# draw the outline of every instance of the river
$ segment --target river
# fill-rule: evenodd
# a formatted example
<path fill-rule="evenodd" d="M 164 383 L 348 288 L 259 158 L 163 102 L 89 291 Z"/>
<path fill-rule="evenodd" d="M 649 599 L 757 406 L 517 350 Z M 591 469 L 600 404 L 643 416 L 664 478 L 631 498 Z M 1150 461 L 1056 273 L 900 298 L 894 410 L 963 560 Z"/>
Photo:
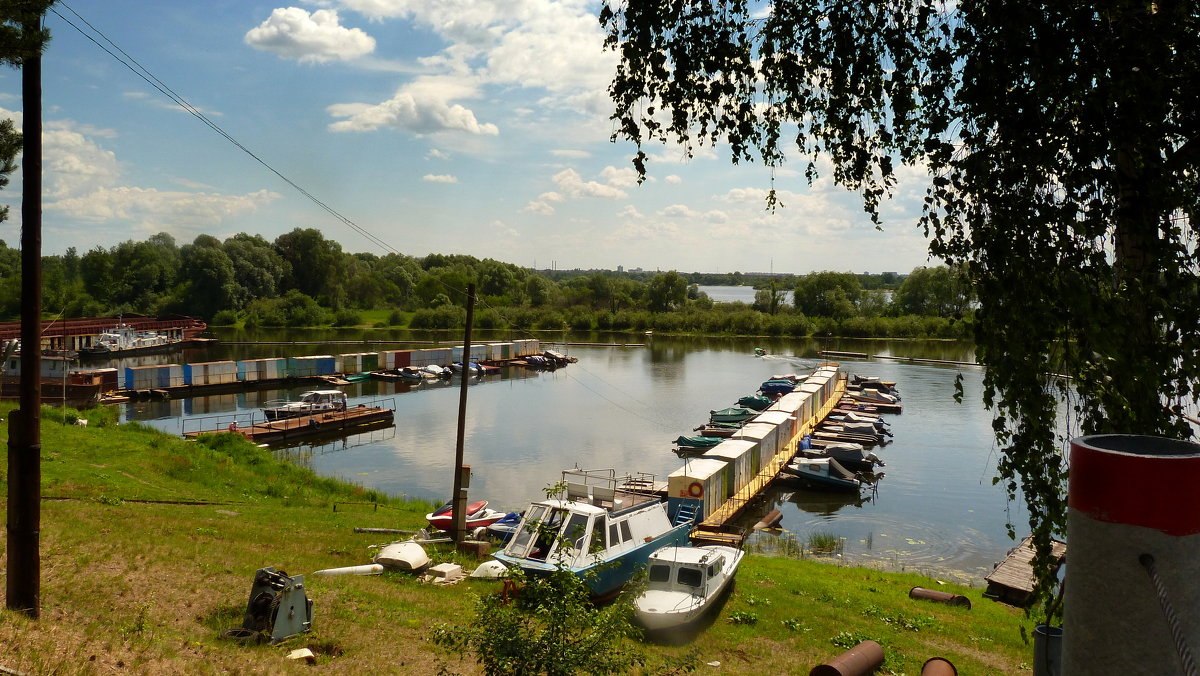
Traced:
<path fill-rule="evenodd" d="M 730 406 L 773 374 L 811 370 L 821 349 L 960 361 L 972 360 L 969 345 L 941 341 L 679 338 L 653 336 L 641 347 L 570 346 L 558 348 L 580 360 L 558 371 L 536 372 L 513 368 L 472 385 L 469 392 L 464 459 L 472 466 L 471 499 L 488 499 L 498 509 L 520 509 L 571 466 L 650 472 L 663 478 L 683 462 L 671 451 L 673 439 L 706 421 L 709 410 Z M 772 499 L 783 513 L 783 528 L 803 542 L 816 532 L 844 537 L 844 558 L 979 581 L 1013 545 L 1004 526 L 1011 518 L 1019 535 L 1027 530 L 1024 508 L 1006 500 L 1002 487 L 993 485 L 997 461 L 988 414 L 980 401 L 981 373 L 978 367 L 907 363 L 891 359 L 843 360 L 843 370 L 897 381 L 905 411 L 890 417 L 895 441 L 875 451 L 888 464 L 877 492 L 859 505 L 820 493 L 778 493 Z M 369 380 L 345 388 L 353 404 L 391 398 L 396 406 L 396 427 L 321 446 L 290 449 L 289 456 L 321 473 L 390 493 L 442 501 L 452 490 L 459 390 L 457 384 L 410 386 Z M 221 345 L 155 359 L 160 363 L 377 351 L 385 346 L 332 342 L 380 338 L 378 331 L 252 332 L 217 331 Z M 270 399 L 295 398 L 303 388 L 126 404 L 122 415 L 176 434 L 185 419 L 257 409 Z M 589 335 L 574 340 L 625 342 L 643 337 Z M 963 375 L 964 403 L 953 402 L 954 379 Z M 287 338 L 297 344 L 233 344 Z M 764 347 L 771 357 L 755 358 L 753 348 Z M 415 339 L 411 333 L 391 332 L 396 339 Z"/>

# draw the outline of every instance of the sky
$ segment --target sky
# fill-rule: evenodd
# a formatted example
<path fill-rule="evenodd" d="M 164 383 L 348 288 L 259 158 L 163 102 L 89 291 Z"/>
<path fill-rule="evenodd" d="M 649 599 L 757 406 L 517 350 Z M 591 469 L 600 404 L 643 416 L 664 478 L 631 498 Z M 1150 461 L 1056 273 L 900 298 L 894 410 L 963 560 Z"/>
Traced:
<path fill-rule="evenodd" d="M 247 0 L 171 1 L 65 0 L 45 19 L 53 39 L 43 58 L 44 182 L 43 250 L 47 255 L 105 247 L 166 231 L 181 245 L 204 233 L 223 239 L 242 231 L 272 239 L 297 227 L 316 228 L 351 252 L 473 255 L 535 268 L 632 269 L 719 272 L 907 271 L 930 262 L 917 219 L 928 178 L 919 169 L 902 169 L 896 195 L 882 206 L 883 232 L 871 225 L 858 196 L 832 184 L 828 171 L 810 187 L 798 160 L 775 171 L 775 185 L 784 206 L 770 213 L 765 206 L 772 173 L 760 163 L 732 165 L 726 148 L 700 148 L 688 159 L 678 147 L 649 146 L 648 180 L 637 185 L 632 143 L 612 140 L 611 103 L 606 95 L 617 57 L 603 48 L 598 2 L 582 0 L 295 0 L 293 5 Z M 262 161 L 243 152 L 66 22 L 83 28 L 115 54 L 124 53 Z M 0 115 L 21 121 L 21 72 L 4 67 L 0 72 Z M 0 238 L 15 248 L 20 242 L 20 172 L 0 194 L 13 211 L 0 228 Z M 371 235 L 365 236 L 294 189 L 272 169 Z"/>

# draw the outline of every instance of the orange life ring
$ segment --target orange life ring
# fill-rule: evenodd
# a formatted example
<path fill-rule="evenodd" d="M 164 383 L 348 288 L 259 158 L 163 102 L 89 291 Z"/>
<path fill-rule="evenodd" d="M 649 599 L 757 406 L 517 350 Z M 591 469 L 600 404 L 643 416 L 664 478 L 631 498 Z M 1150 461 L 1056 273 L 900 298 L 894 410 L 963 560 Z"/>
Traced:
<path fill-rule="evenodd" d="M 688 496 L 695 498 L 702 498 L 704 494 L 704 490 L 703 485 L 699 482 L 692 482 L 687 489 Z"/>

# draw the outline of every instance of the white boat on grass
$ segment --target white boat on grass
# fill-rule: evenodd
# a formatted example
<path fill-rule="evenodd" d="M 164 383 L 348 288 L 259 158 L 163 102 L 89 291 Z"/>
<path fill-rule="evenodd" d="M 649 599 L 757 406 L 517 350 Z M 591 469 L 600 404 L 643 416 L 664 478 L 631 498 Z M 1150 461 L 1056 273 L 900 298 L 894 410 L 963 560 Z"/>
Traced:
<path fill-rule="evenodd" d="M 699 547 L 683 546 L 670 546 L 659 549 L 648 559 L 648 588 L 635 602 L 635 615 L 639 623 L 650 630 L 662 630 L 684 626 L 699 619 L 730 584 L 744 555 L 743 551 L 727 546 L 712 545 Z"/>

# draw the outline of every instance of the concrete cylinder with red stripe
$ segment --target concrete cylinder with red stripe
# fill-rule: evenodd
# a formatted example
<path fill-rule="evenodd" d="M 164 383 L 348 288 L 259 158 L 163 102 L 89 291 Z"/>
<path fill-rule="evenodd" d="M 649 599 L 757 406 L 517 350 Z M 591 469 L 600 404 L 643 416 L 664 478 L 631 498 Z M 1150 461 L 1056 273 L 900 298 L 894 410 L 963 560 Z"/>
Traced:
<path fill-rule="evenodd" d="M 1067 566 L 1062 655 L 1063 676 L 1092 676 L 1106 674 L 1181 674 L 1190 649 L 1200 651 L 1200 586 L 1196 575 L 1200 562 L 1200 444 L 1140 435 L 1094 435 L 1075 438 L 1071 444 L 1068 503 Z M 1153 568 L 1158 582 L 1149 572 Z"/>

